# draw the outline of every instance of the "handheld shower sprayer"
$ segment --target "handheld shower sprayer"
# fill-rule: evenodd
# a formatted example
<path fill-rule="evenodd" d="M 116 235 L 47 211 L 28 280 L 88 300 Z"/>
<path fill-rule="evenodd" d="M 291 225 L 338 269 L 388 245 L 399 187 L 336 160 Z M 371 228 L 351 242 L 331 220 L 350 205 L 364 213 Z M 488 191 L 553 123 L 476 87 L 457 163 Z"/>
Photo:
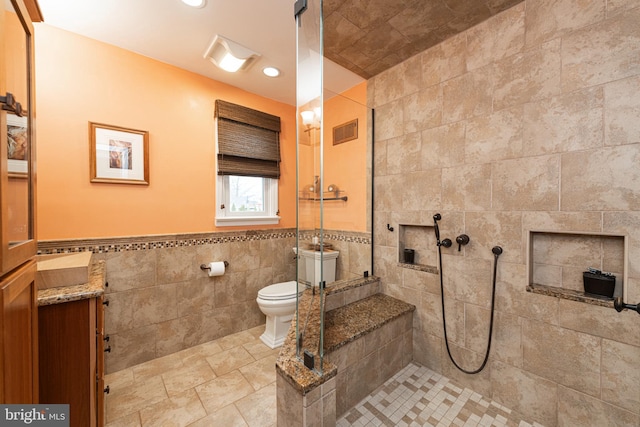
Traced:
<path fill-rule="evenodd" d="M 436 238 L 436 240 L 439 244 L 440 240 L 440 233 L 438 223 L 439 220 L 441 220 L 441 215 L 440 213 L 436 213 L 433 217 L 434 223 L 434 227 Z"/>

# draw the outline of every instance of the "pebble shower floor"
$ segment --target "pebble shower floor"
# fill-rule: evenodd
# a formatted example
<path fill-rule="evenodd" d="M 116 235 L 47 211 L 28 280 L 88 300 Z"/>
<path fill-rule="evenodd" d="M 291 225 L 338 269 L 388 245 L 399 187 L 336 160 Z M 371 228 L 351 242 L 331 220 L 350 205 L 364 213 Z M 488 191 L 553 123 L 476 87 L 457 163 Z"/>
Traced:
<path fill-rule="evenodd" d="M 338 427 L 390 426 L 465 427 L 485 426 L 506 427 L 545 427 L 538 423 L 530 423 L 521 419 L 516 413 L 492 400 L 488 400 L 479 394 L 467 388 L 463 389 L 457 386 L 448 379 L 424 367 L 414 364 L 410 364 L 374 392 L 345 414 L 337 423 Z"/>

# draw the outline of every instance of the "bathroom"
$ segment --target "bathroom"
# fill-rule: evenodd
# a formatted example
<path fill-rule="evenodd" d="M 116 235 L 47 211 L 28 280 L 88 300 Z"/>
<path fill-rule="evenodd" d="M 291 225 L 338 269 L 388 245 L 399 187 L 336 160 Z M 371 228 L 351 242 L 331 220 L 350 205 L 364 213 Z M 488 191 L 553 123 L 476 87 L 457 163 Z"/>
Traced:
<path fill-rule="evenodd" d="M 588 265 L 573 265 L 569 251 L 588 251 L 601 268 L 625 275 L 624 298 L 627 303 L 640 303 L 640 273 L 635 265 L 640 255 L 640 172 L 636 165 L 640 158 L 640 4 L 635 0 L 594 1 L 587 6 L 576 0 L 526 0 L 366 80 L 349 93 L 375 110 L 372 206 L 374 223 L 329 224 L 327 235 L 339 247 L 338 278 L 356 277 L 369 267 L 362 254 L 373 252 L 372 273 L 380 278 L 383 293 L 415 305 L 412 360 L 545 426 L 640 426 L 640 318 L 634 313 L 529 291 L 532 257 L 529 245 L 546 239 L 570 268 L 553 265 L 542 276 L 562 280 Z M 105 320 L 112 350 L 106 357 L 107 375 L 264 324 L 254 298 L 265 284 L 295 279 L 296 265 L 292 249 L 296 244 L 296 106 L 264 98 L 119 48 L 46 25 L 36 26 L 36 75 L 38 176 L 37 225 L 40 252 L 90 250 L 107 264 L 109 306 Z M 281 117 L 280 223 L 274 226 L 214 227 L 215 195 L 214 99 L 225 99 Z M 151 130 L 150 186 L 102 185 L 89 182 L 87 127 L 89 120 Z M 447 318 L 453 357 L 468 368 L 481 363 L 489 314 L 488 294 L 492 280 L 493 246 L 502 246 L 497 275 L 494 339 L 488 367 L 477 375 L 461 374 L 450 362 L 445 349 L 438 274 L 407 268 L 400 263 L 399 238 L 413 229 L 431 244 L 416 248 L 416 263 L 434 264 L 437 257 L 433 228 L 433 215 L 440 212 L 442 238 L 468 234 L 471 243 L 458 251 L 457 245 L 442 249 Z M 198 266 L 213 260 L 228 260 L 226 275 L 211 280 Z M 358 193 L 350 188 L 353 177 L 330 182 L 348 193 L 350 207 Z M 607 252 L 608 242 L 588 244 L 584 240 L 613 235 L 613 250 Z"/>

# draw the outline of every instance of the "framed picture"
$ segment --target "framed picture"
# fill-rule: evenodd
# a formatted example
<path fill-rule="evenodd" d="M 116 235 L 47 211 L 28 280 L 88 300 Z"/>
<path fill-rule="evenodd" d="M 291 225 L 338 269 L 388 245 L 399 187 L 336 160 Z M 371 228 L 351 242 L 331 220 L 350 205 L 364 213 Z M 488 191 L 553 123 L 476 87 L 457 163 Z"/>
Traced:
<path fill-rule="evenodd" d="M 149 185 L 148 147 L 148 131 L 143 131 L 96 123 L 89 121 L 90 157 L 90 166 L 91 182 L 116 183 Z"/>
<path fill-rule="evenodd" d="M 7 114 L 8 158 L 8 172 L 10 177 L 26 178 L 28 173 L 28 119 L 26 116 L 22 117 L 9 113 Z"/>

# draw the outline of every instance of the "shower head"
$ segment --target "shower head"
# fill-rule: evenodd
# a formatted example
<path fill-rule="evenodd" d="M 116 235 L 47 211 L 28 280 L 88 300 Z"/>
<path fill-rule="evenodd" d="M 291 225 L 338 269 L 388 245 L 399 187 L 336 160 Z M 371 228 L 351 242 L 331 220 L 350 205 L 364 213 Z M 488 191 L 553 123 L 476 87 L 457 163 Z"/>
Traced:
<path fill-rule="evenodd" d="M 440 213 L 437 213 L 433 216 L 434 222 L 441 220 L 441 215 Z"/>
<path fill-rule="evenodd" d="M 492 249 L 492 253 L 497 257 L 503 253 L 503 251 L 502 247 L 498 246 L 494 246 Z"/>

